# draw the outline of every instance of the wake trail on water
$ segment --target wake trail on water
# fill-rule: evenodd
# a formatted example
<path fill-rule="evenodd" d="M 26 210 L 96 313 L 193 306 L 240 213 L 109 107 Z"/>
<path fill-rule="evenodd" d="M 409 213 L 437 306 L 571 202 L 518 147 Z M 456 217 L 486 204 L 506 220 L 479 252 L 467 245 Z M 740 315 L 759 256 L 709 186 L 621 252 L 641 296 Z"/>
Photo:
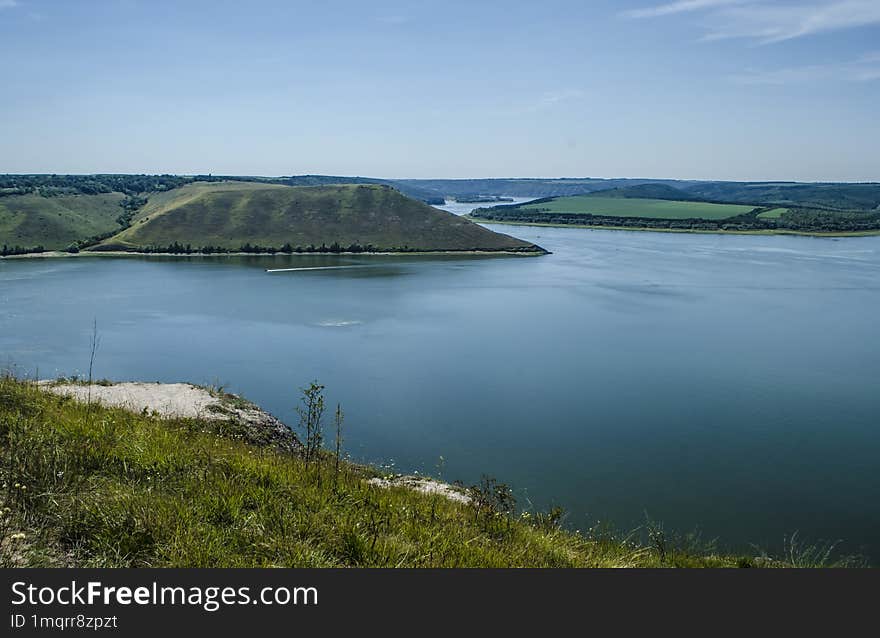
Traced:
<path fill-rule="evenodd" d="M 266 269 L 265 272 L 270 273 L 285 272 L 308 271 L 320 270 L 339 269 L 364 268 L 367 265 L 347 265 L 343 266 L 330 266 L 308 267 L 287 268 L 277 269 Z"/>

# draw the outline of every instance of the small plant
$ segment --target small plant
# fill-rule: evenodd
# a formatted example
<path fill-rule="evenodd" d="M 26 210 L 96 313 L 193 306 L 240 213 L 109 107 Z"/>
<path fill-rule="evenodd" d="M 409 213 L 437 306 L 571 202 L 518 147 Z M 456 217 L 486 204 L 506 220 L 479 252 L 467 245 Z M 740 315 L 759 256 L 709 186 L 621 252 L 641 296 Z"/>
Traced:
<path fill-rule="evenodd" d="M 89 407 L 89 416 L 91 416 L 93 373 L 94 362 L 100 341 L 97 329 L 97 321 L 95 317 L 93 321 L 93 327 L 90 346 L 90 355 L 88 377 L 88 396 L 87 403 Z"/>
<path fill-rule="evenodd" d="M 832 543 L 826 542 L 811 544 L 800 539 L 799 534 L 796 530 L 791 535 L 784 538 L 782 560 L 775 559 L 762 552 L 759 559 L 762 564 L 767 566 L 782 565 L 798 568 L 825 568 L 864 567 L 868 564 L 863 556 L 853 555 L 841 555 L 838 549 L 840 541 Z"/>
<path fill-rule="evenodd" d="M 314 381 L 306 388 L 302 388 L 301 405 L 296 408 L 300 418 L 300 426 L 305 435 L 304 448 L 304 456 L 307 468 L 312 460 L 317 460 L 323 440 L 323 426 L 322 421 L 325 408 L 325 400 L 323 394 L 324 386 Z"/>
<path fill-rule="evenodd" d="M 483 475 L 479 484 L 470 487 L 468 491 L 474 511 L 475 521 L 482 520 L 485 531 L 489 531 L 493 522 L 501 518 L 506 519 L 508 531 L 510 527 L 510 516 L 515 510 L 516 500 L 510 487 L 503 483 L 498 482 L 495 478 Z"/>
<path fill-rule="evenodd" d="M 536 527 L 548 531 L 556 531 L 560 529 L 567 514 L 563 507 L 556 506 L 551 508 L 548 512 L 539 512 L 528 517 L 530 522 Z"/>
<path fill-rule="evenodd" d="M 657 553 L 661 561 L 665 561 L 668 553 L 668 541 L 663 522 L 652 520 L 646 511 L 646 523 L 645 528 L 647 532 L 649 544 Z"/>
<path fill-rule="evenodd" d="M 341 447 L 343 442 L 342 429 L 344 418 L 344 414 L 339 403 L 337 405 L 335 416 L 335 453 L 334 476 L 334 489 L 338 488 L 338 481 L 340 462 Z"/>

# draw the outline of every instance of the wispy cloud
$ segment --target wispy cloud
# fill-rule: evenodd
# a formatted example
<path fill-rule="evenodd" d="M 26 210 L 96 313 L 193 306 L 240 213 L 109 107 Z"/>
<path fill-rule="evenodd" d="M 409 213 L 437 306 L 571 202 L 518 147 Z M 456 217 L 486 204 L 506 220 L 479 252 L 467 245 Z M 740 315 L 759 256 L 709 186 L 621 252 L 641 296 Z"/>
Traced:
<path fill-rule="evenodd" d="M 866 82 L 880 80 L 880 50 L 863 56 L 854 60 L 827 64 L 792 67 L 770 70 L 749 70 L 732 77 L 733 81 L 740 84 L 755 85 L 774 85 L 779 86 L 795 84 L 805 84 L 819 82 L 825 83 L 834 81 L 853 82 Z"/>
<path fill-rule="evenodd" d="M 733 38 L 748 38 L 767 44 L 779 42 L 816 34 L 872 25 L 880 24 L 880 2 L 876 0 L 837 0 L 828 2 L 788 5 L 775 4 L 734 7 L 718 12 L 720 23 L 703 38 L 710 40 Z"/>
<path fill-rule="evenodd" d="M 546 92 L 541 95 L 536 101 L 526 106 L 524 110 L 527 112 L 534 112 L 546 110 L 554 107 L 562 103 L 578 99 L 584 96 L 584 91 L 577 89 L 565 89 L 565 90 Z"/>
<path fill-rule="evenodd" d="M 6 9 L 16 7 L 19 3 L 15 0 L 0 0 L 0 9 Z"/>
<path fill-rule="evenodd" d="M 741 4 L 750 0 L 680 0 L 670 3 L 639 9 L 625 11 L 622 15 L 632 18 L 650 18 L 715 8 L 736 4 Z"/>
<path fill-rule="evenodd" d="M 628 11 L 626 15 L 632 18 L 648 18 L 693 11 L 704 11 L 708 27 L 702 40 L 716 40 L 736 38 L 750 39 L 761 44 L 770 44 L 816 34 L 880 24 L 880 0 L 815 0 L 811 2 L 782 3 L 763 0 L 681 0 L 643 9 Z"/>

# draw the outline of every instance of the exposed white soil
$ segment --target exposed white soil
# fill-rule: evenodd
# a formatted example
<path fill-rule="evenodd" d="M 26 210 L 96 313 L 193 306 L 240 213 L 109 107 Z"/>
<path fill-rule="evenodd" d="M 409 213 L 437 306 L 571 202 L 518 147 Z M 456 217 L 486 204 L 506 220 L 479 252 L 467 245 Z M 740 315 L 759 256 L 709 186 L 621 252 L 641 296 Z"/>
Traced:
<path fill-rule="evenodd" d="M 275 445 L 282 448 L 291 449 L 298 446 L 296 438 L 290 429 L 275 417 L 262 410 L 258 406 L 231 394 L 212 392 L 205 388 L 186 383 L 161 383 L 129 382 L 93 384 L 89 385 L 81 382 L 61 381 L 40 381 L 43 388 L 52 393 L 70 397 L 80 402 L 92 401 L 110 407 L 117 407 L 137 413 L 154 414 L 164 418 L 193 418 L 241 423 L 246 429 L 246 438 L 254 443 Z"/>
<path fill-rule="evenodd" d="M 86 384 L 43 381 L 44 388 L 56 394 L 69 396 L 81 402 L 92 401 L 108 406 L 122 408 L 135 412 L 155 413 L 166 418 L 207 418 L 229 420 L 233 415 L 225 411 L 222 400 L 205 389 L 186 383 L 162 383 L 125 382 L 111 385 Z M 213 405 L 215 410 L 208 410 Z"/>
<path fill-rule="evenodd" d="M 391 478 L 375 478 L 369 479 L 368 483 L 375 486 L 384 488 L 395 487 L 402 487 L 429 494 L 437 494 L 456 502 L 463 503 L 470 503 L 471 498 L 451 485 L 434 479 L 424 477 L 412 476 L 402 476 Z"/>

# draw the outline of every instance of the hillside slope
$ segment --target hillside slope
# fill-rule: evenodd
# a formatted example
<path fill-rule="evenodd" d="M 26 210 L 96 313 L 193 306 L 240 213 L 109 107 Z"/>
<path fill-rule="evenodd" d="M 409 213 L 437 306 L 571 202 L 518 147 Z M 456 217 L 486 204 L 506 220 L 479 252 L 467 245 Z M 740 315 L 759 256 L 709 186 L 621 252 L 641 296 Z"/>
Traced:
<path fill-rule="evenodd" d="M 0 197 L 0 246 L 31 248 L 41 245 L 47 249 L 62 249 L 81 239 L 117 230 L 121 227 L 117 220 L 124 211 L 121 204 L 125 197 L 123 193 L 82 194 L 69 194 L 47 197 L 37 194 L 30 193 Z"/>
<path fill-rule="evenodd" d="M 97 245 L 96 250 L 152 250 L 188 244 L 193 250 L 211 249 L 240 250 L 246 247 L 280 248 L 286 245 L 295 250 L 349 249 L 379 251 L 500 251 L 543 252 L 532 244 L 488 230 L 474 223 L 405 196 L 391 187 L 380 185 L 344 185 L 297 187 L 258 183 L 225 182 L 192 184 L 154 196 L 137 214 L 131 227 Z"/>

